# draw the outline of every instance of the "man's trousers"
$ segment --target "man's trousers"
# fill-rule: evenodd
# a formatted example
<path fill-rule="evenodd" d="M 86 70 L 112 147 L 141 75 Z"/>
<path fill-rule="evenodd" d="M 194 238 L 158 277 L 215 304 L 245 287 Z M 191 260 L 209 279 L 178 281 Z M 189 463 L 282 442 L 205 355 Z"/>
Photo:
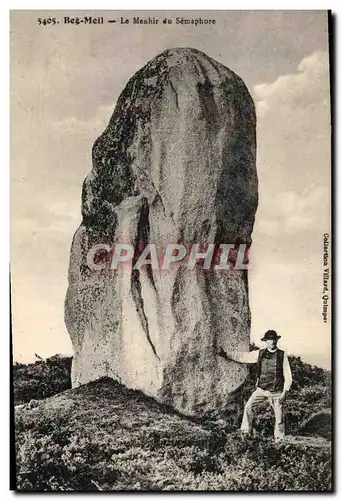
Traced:
<path fill-rule="evenodd" d="M 251 433 L 253 417 L 253 411 L 258 405 L 266 400 L 268 400 L 274 411 L 275 417 L 275 421 L 274 436 L 276 439 L 280 439 L 284 437 L 284 423 L 283 402 L 278 401 L 283 391 L 276 392 L 272 392 L 267 390 L 262 389 L 258 387 L 251 395 L 249 399 L 246 403 L 244 409 L 244 413 L 242 422 L 241 427 L 241 431 L 246 434 Z"/>

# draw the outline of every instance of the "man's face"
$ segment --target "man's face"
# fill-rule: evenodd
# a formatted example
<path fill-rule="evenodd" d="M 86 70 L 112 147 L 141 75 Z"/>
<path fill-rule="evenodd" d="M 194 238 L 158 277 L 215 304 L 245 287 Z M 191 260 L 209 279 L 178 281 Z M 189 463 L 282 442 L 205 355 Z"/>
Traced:
<path fill-rule="evenodd" d="M 277 344 L 277 340 L 273 339 L 270 339 L 265 341 L 266 345 L 266 347 L 272 349 L 276 348 Z"/>

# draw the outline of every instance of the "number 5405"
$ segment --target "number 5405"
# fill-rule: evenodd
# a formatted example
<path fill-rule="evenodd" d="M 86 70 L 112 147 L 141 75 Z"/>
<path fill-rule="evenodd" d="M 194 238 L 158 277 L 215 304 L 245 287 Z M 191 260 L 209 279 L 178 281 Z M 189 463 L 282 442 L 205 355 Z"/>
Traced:
<path fill-rule="evenodd" d="M 38 24 L 41 25 L 46 25 L 50 24 L 55 25 L 56 23 L 56 18 L 54 18 L 48 17 L 50 18 L 38 18 Z"/>

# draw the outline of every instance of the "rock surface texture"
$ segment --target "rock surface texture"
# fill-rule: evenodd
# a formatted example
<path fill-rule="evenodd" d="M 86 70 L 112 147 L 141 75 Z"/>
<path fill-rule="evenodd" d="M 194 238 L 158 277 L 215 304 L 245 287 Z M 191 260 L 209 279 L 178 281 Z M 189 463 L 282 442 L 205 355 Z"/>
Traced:
<path fill-rule="evenodd" d="M 124 243 L 142 246 L 149 242 L 162 249 L 169 243 L 195 244 L 246 243 L 249 247 L 258 199 L 258 186 L 256 168 L 256 123 L 254 103 L 243 81 L 229 69 L 195 49 L 181 48 L 164 51 L 147 64 L 131 78 L 120 96 L 109 124 L 93 146 L 93 167 L 83 184 L 82 203 L 83 222 L 73 237 L 69 269 L 69 284 L 65 305 L 65 322 L 74 347 L 72 382 L 74 387 L 103 376 L 113 377 L 129 387 L 139 389 L 187 414 L 199 415 L 211 411 L 218 413 L 224 408 L 232 393 L 244 382 L 247 372 L 246 366 L 221 359 L 216 353 L 216 346 L 222 345 L 227 350 L 248 350 L 250 330 L 247 271 L 204 269 L 200 266 L 190 269 L 183 265 L 171 264 L 169 270 L 156 270 L 147 265 L 138 270 L 133 269 L 134 261 L 119 265 L 117 269 L 92 270 L 88 265 L 87 254 L 94 245 Z"/>

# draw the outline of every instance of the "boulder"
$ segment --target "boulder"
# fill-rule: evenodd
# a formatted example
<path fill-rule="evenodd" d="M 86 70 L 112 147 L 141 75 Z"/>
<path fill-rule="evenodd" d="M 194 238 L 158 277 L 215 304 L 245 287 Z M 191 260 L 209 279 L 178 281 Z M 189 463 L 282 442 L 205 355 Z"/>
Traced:
<path fill-rule="evenodd" d="M 247 270 L 204 268 L 200 263 L 190 270 L 184 263 L 172 263 L 168 269 L 154 269 L 149 265 L 134 270 L 137 256 L 111 270 L 109 253 L 99 254 L 99 258 L 110 263 L 98 271 L 89 266 L 89 250 L 100 244 L 114 248 L 118 243 L 131 244 L 138 249 L 152 242 L 161 254 L 169 243 L 192 245 L 246 244 L 249 249 L 258 199 L 258 185 L 256 167 L 256 123 L 254 103 L 242 79 L 231 70 L 196 49 L 178 48 L 165 51 L 149 62 L 130 79 L 118 100 L 108 126 L 94 144 L 92 152 L 92 169 L 84 181 L 82 195 L 82 223 L 73 237 L 68 276 L 69 283 L 65 304 L 65 322 L 73 344 L 72 383 L 74 387 L 104 376 L 108 376 L 191 415 L 222 411 L 232 394 L 246 380 L 246 366 L 217 357 L 216 348 L 221 345 L 228 350 L 249 350 L 250 324 Z"/>

